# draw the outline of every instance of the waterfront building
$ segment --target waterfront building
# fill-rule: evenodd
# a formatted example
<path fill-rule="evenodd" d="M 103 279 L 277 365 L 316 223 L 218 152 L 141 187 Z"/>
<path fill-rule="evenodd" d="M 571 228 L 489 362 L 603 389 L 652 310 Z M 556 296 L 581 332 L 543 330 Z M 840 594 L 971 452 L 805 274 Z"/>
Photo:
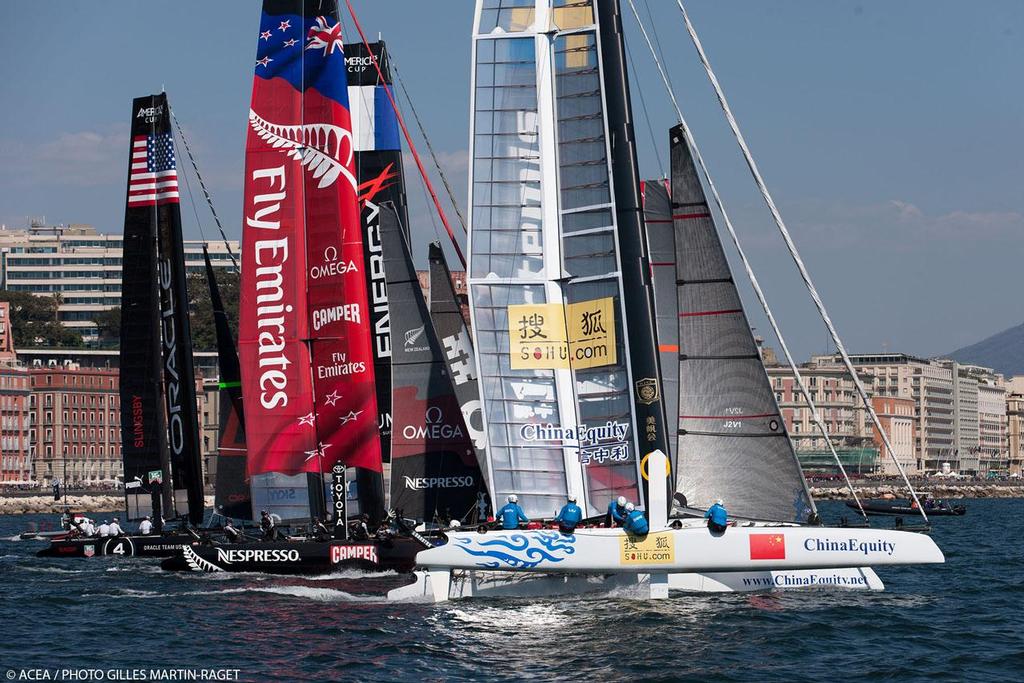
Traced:
<path fill-rule="evenodd" d="M 1015 376 L 1006 381 L 1007 396 L 1006 400 L 1008 447 L 1008 454 L 1007 467 L 1010 474 L 1022 474 L 1022 460 L 1024 460 L 1024 376 Z"/>
<path fill-rule="evenodd" d="M 17 358 L 14 348 L 8 302 L 0 302 L 0 484 L 9 485 L 27 484 L 32 478 L 32 441 L 30 434 L 32 423 L 32 414 L 30 410 L 31 384 L 27 371 Z"/>
<path fill-rule="evenodd" d="M 30 440 L 35 444 L 33 480 L 44 486 L 57 479 L 72 487 L 80 486 L 113 485 L 122 473 L 120 427 L 120 410 L 117 369 L 83 368 L 71 363 L 55 365 L 29 367 L 27 371 L 31 379 L 31 407 L 34 413 L 34 426 L 30 431 Z"/>
<path fill-rule="evenodd" d="M 908 475 L 917 474 L 918 470 L 915 448 L 917 425 L 914 399 L 907 397 L 885 396 L 872 396 L 871 400 L 872 406 L 888 438 L 893 451 L 890 455 L 878 429 L 871 425 L 872 441 L 881 453 L 878 472 L 888 475 L 899 475 L 896 460 Z"/>
<path fill-rule="evenodd" d="M 855 473 L 873 473 L 883 465 L 879 461 L 879 449 L 875 445 L 862 402 L 846 369 L 834 363 L 831 356 L 817 356 L 799 366 L 800 373 L 844 467 Z M 775 357 L 769 348 L 762 348 L 762 356 L 784 420 L 802 467 L 807 471 L 818 470 L 831 471 L 835 469 L 835 460 L 814 421 L 805 399 L 799 390 L 790 366 L 774 364 Z"/>
<path fill-rule="evenodd" d="M 86 342 L 98 342 L 97 313 L 120 306 L 123 235 L 98 233 L 92 226 L 83 224 L 47 226 L 35 221 L 27 230 L 0 229 L 0 288 L 28 292 L 41 296 L 59 297 L 58 318 L 66 326 L 79 332 Z M 186 240 L 184 244 L 186 265 L 189 272 L 203 272 L 202 240 Z M 227 248 L 222 241 L 207 243 L 214 267 L 233 268 Z M 238 241 L 229 242 L 232 252 L 238 254 Z"/>

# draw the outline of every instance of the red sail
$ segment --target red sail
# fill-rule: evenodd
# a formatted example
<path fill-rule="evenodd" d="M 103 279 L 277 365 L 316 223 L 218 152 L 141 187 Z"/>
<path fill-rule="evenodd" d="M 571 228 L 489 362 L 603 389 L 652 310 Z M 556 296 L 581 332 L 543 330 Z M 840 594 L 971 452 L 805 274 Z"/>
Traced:
<path fill-rule="evenodd" d="M 381 460 L 366 284 L 360 269 L 363 251 L 340 25 L 334 16 L 302 16 L 301 3 L 266 3 L 261 26 L 247 138 L 239 346 L 250 474 L 328 472 L 336 462 L 381 471 Z M 294 12 L 279 11 L 294 5 Z"/>

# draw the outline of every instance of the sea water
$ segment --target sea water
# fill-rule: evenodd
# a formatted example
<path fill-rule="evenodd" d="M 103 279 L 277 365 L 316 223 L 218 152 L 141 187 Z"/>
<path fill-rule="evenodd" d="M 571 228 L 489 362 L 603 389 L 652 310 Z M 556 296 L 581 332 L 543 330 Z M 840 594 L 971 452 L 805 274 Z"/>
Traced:
<path fill-rule="evenodd" d="M 39 516 L 0 516 L 0 678 L 25 681 L 25 671 L 73 674 L 80 680 L 154 680 L 153 672 L 183 672 L 178 681 L 203 670 L 244 681 L 360 680 L 364 681 L 525 680 L 801 681 L 805 680 L 986 681 L 1024 680 L 1024 500 L 968 500 L 966 517 L 933 519 L 933 536 L 948 558 L 945 565 L 878 568 L 886 593 L 854 592 L 825 588 L 772 593 L 689 595 L 662 601 L 641 601 L 628 590 L 568 599 L 496 599 L 455 601 L 443 604 L 391 604 L 378 597 L 409 578 L 386 573 L 362 574 L 348 570 L 310 579 L 252 574 L 163 573 L 155 560 L 111 558 L 45 559 L 33 557 L 42 542 L 9 540 Z M 822 504 L 826 521 L 850 512 L 837 503 Z"/>

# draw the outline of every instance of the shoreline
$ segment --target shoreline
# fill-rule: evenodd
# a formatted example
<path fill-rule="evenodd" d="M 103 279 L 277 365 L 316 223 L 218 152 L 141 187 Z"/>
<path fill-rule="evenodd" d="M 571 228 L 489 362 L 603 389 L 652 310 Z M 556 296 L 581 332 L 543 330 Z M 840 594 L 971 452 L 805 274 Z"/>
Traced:
<path fill-rule="evenodd" d="M 54 501 L 52 496 L 0 496 L 0 515 L 33 514 L 52 514 L 59 515 L 63 510 L 65 501 Z M 124 516 L 125 499 L 123 494 L 98 493 L 90 494 L 68 495 L 67 500 L 68 506 L 73 512 L 88 513 L 108 512 Z M 213 496 L 207 495 L 205 499 L 205 504 L 208 508 L 213 506 Z"/>

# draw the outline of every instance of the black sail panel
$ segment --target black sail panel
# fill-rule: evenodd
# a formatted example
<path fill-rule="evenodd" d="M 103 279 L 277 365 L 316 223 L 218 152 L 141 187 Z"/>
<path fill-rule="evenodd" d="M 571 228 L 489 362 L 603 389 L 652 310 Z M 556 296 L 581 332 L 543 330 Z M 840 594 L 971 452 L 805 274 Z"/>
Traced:
<path fill-rule="evenodd" d="M 732 516 L 779 521 L 805 521 L 811 511 L 808 492 L 748 322 L 687 143 L 679 126 L 670 130 L 672 183 L 671 194 L 675 236 L 678 309 L 679 371 L 679 417 L 677 501 L 691 508 L 705 509 L 716 499 L 721 497 Z"/>
<path fill-rule="evenodd" d="M 154 513 L 149 492 L 157 479 L 169 483 L 162 504 L 166 510 L 172 509 L 167 454 L 167 434 L 161 387 L 160 297 L 158 284 L 157 241 L 157 202 L 143 187 L 147 184 L 149 145 L 170 132 L 163 127 L 163 113 L 167 108 L 164 94 L 137 98 L 133 101 L 128 186 L 123 237 L 120 360 L 121 435 L 124 479 L 129 520 Z"/>
<path fill-rule="evenodd" d="M 662 389 L 668 423 L 667 436 L 672 471 L 676 471 L 676 462 L 678 431 L 679 340 L 678 333 L 678 304 L 676 280 L 676 255 L 671 203 L 666 180 L 650 180 L 642 183 L 645 227 L 651 270 L 655 317 L 662 382 Z"/>
<path fill-rule="evenodd" d="M 160 293 L 164 392 L 173 483 L 175 490 L 185 490 L 188 500 L 188 518 L 191 523 L 200 524 L 203 520 L 204 509 L 202 464 L 198 425 L 197 399 L 189 316 L 189 306 L 173 143 L 171 136 L 170 114 L 165 95 L 160 95 L 164 107 L 158 122 L 158 140 L 150 146 L 150 168 L 166 168 L 167 176 L 161 177 L 159 170 L 155 171 L 158 253 L 158 274 Z"/>
<path fill-rule="evenodd" d="M 482 405 L 480 398 L 473 343 L 452 283 L 451 274 L 441 246 L 437 241 L 429 244 L 429 268 L 430 316 L 444 355 L 456 395 L 481 474 L 481 481 L 485 484 L 488 480 L 486 447 L 487 443 L 482 421 Z"/>
<path fill-rule="evenodd" d="M 384 251 L 392 321 L 391 333 L 394 352 L 392 363 L 394 400 L 393 409 L 391 488 L 391 506 L 406 516 L 428 521 L 438 518 L 464 518 L 473 510 L 479 491 L 483 490 L 481 475 L 453 385 L 412 261 L 408 245 L 394 210 L 385 205 L 382 209 L 381 234 Z"/>
<path fill-rule="evenodd" d="M 215 510 L 223 516 L 238 519 L 252 519 L 251 495 L 246 476 L 246 451 L 240 368 L 234 337 L 209 255 L 204 244 L 205 269 L 215 326 L 219 369 L 219 434 L 215 489 Z"/>

